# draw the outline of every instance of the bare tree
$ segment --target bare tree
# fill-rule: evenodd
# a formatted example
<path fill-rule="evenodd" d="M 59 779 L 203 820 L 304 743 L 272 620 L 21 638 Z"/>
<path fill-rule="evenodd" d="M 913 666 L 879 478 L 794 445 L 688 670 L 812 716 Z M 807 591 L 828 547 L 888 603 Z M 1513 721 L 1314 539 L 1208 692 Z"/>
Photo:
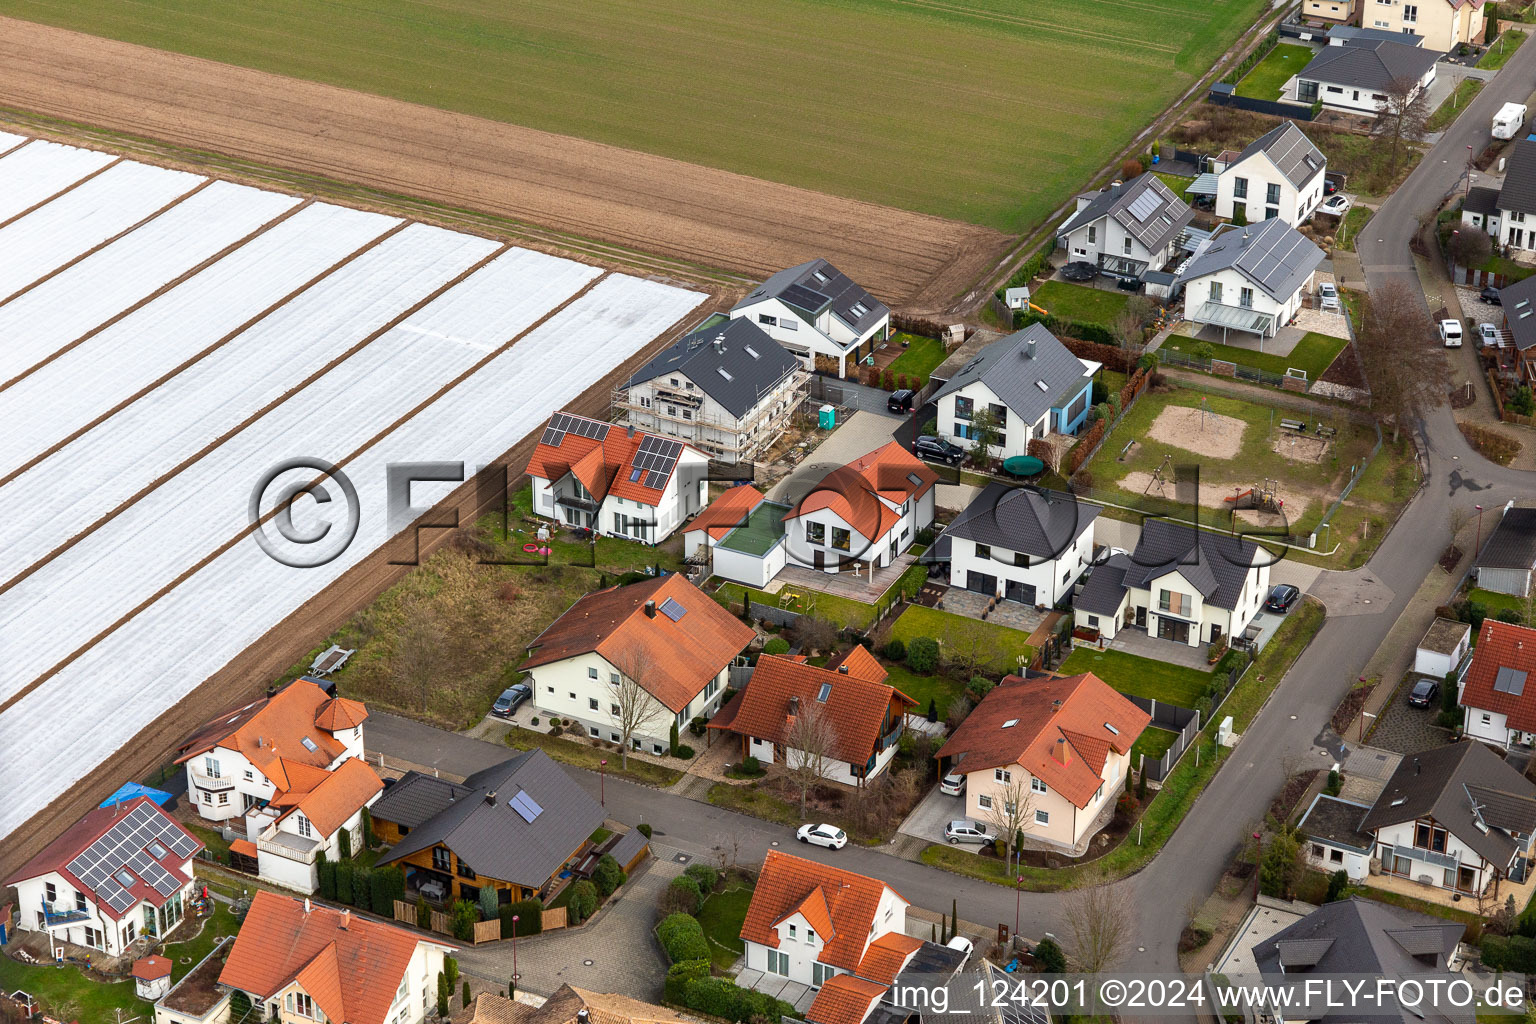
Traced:
<path fill-rule="evenodd" d="M 607 658 L 619 674 L 619 681 L 611 687 L 611 711 L 621 734 L 621 765 L 627 769 L 627 757 L 634 736 L 667 714 L 667 709 L 650 692 L 648 685 L 658 673 L 654 659 L 648 650 L 638 643 L 629 643 Z"/>
<path fill-rule="evenodd" d="M 1064 901 L 1063 914 L 1069 945 L 1067 952 L 1073 967 L 1081 973 L 1098 973 L 1113 969 L 1127 954 L 1132 935 L 1134 904 L 1129 888 L 1125 883 L 1111 884 L 1106 874 L 1101 870 L 1086 876 L 1078 886 L 1068 892 Z"/>
<path fill-rule="evenodd" d="M 1492 245 L 1489 236 L 1478 227 L 1462 224 L 1452 232 L 1448 245 L 1449 255 L 1455 264 L 1462 267 L 1480 267 L 1491 257 Z"/>
<path fill-rule="evenodd" d="M 995 829 L 999 837 L 1003 839 L 1007 858 L 1011 859 L 1015 852 L 1019 838 L 1034 826 L 1034 814 L 1031 785 L 1023 778 L 1023 772 L 1013 768 L 1009 774 L 1009 781 L 994 788 L 990 794 L 991 806 L 984 809 L 984 821 Z"/>
<path fill-rule="evenodd" d="M 1140 357 L 1145 343 L 1144 327 L 1151 319 L 1156 310 L 1156 304 L 1149 298 L 1143 295 L 1134 295 L 1129 298 L 1119 314 L 1115 317 L 1112 327 L 1115 336 L 1132 355 L 1133 360 Z"/>
<path fill-rule="evenodd" d="M 1424 307 L 1422 297 L 1401 280 L 1391 280 L 1369 294 L 1362 328 L 1355 343 L 1370 391 L 1372 411 L 1380 421 L 1391 421 L 1394 444 L 1404 428 L 1442 398 L 1448 389 L 1446 361 L 1435 341 L 1434 329 Z"/>
<path fill-rule="evenodd" d="M 826 777 L 837 741 L 835 726 L 822 704 L 798 702 L 791 709 L 791 720 L 785 735 L 785 763 L 788 776 L 800 789 L 800 816 L 804 816 L 809 792 L 812 786 Z"/>
<path fill-rule="evenodd" d="M 1383 99 L 1379 102 L 1378 113 L 1372 132 L 1389 144 L 1389 166 L 1394 176 L 1402 166 L 1401 162 L 1409 144 L 1423 140 L 1426 133 L 1426 123 L 1431 114 L 1427 92 L 1416 78 L 1401 76 L 1391 80 L 1384 88 Z"/>

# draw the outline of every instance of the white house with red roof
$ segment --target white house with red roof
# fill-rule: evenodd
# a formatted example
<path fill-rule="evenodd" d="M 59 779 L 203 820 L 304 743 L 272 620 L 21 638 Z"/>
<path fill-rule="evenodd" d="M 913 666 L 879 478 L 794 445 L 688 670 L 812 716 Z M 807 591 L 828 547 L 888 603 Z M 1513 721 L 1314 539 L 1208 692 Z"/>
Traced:
<path fill-rule="evenodd" d="M 1458 703 L 1465 709 L 1464 733 L 1468 736 L 1505 748 L 1536 745 L 1536 630 L 1488 618 L 1483 622 L 1471 662 L 1459 683 Z"/>
<path fill-rule="evenodd" d="M 311 902 L 258 890 L 217 981 L 220 985 L 246 993 L 254 1008 L 262 1008 L 261 1018 L 296 1024 L 313 1021 L 345 1022 L 349 1024 L 417 1024 L 436 1012 L 437 976 L 443 968 L 444 956 L 458 948 L 435 938 Z"/>
<path fill-rule="evenodd" d="M 317 860 L 321 852 L 334 861 L 340 856 L 341 833 L 346 831 L 352 852 L 362 848 L 361 811 L 383 791 L 382 779 L 364 762 L 362 726 L 368 712 L 362 703 L 333 695 L 327 685 L 302 677 L 278 691 L 209 722 L 181 746 L 177 761 L 187 767 L 188 796 L 202 817 L 245 832 L 231 843 L 232 861 L 270 881 L 301 892 L 313 892 L 318 885 Z"/>
<path fill-rule="evenodd" d="M 745 946 L 744 983 L 770 988 L 780 979 L 807 985 L 818 991 L 804 1018 L 814 1024 L 859 1024 L 870 1014 L 924 942 L 906 934 L 906 913 L 910 903 L 884 881 L 776 851 L 767 852 L 740 934 Z"/>
<path fill-rule="evenodd" d="M 934 521 L 936 472 L 894 441 L 826 474 L 783 518 L 787 563 L 836 573 L 856 562 L 869 568 L 891 565 L 911 544 L 918 533 Z"/>
<path fill-rule="evenodd" d="M 191 860 L 204 845 L 146 796 L 90 811 L 3 883 L 17 889 L 16 925 L 20 929 L 47 933 L 51 940 L 92 948 L 111 956 L 125 955 L 137 938 L 158 939 L 170 932 L 182 918 L 196 885 Z"/>
<path fill-rule="evenodd" d="M 599 534 L 658 544 L 707 504 L 708 455 L 686 442 L 561 411 L 551 418 L 528 464 L 533 513 L 567 526 L 591 528 Z"/>

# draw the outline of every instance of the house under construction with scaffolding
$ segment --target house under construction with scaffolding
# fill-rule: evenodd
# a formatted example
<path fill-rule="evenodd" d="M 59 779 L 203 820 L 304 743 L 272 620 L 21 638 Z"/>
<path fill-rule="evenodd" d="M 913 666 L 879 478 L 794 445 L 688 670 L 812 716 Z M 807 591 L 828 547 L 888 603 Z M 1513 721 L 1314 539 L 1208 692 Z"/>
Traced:
<path fill-rule="evenodd" d="M 750 321 L 716 314 L 654 358 L 612 394 L 613 420 L 649 433 L 678 438 L 705 452 L 713 460 L 730 464 L 753 462 L 781 436 L 804 400 L 808 375 L 797 358 Z"/>

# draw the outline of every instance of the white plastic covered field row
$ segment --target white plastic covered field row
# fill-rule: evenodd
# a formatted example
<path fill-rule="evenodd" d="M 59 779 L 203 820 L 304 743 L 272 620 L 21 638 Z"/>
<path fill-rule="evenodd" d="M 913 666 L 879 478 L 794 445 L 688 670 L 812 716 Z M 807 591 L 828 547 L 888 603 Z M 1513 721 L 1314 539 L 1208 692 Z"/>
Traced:
<path fill-rule="evenodd" d="M 0 299 L 8 297 L 154 213 L 208 180 L 201 176 L 124 160 L 45 205 L 0 229 Z"/>
<path fill-rule="evenodd" d="M 0 663 L 7 665 L 0 700 L 12 695 L 240 533 L 248 524 L 247 498 L 266 466 L 291 456 L 314 456 L 339 463 L 388 426 L 470 368 L 490 350 L 509 341 L 600 274 L 598 269 L 524 250 L 510 250 L 216 447 L 0 596 Z M 492 251 L 497 243 L 460 234 Z"/>
<path fill-rule="evenodd" d="M 301 202 L 295 197 L 220 181 L 185 199 L 151 221 L 0 307 L 0 382 L 7 381 L 33 367 Z M 14 156 L 0 159 L 1 167 Z"/>
<path fill-rule="evenodd" d="M 7 220 L 49 198 L 117 159 L 114 155 L 35 139 L 0 158 L 0 221 Z"/>
<path fill-rule="evenodd" d="M 384 509 L 385 465 L 398 461 L 461 460 L 473 468 L 498 456 L 703 300 L 703 295 L 613 274 L 359 457 L 347 471 L 358 489 L 362 518 L 357 538 L 336 560 L 317 569 L 292 569 L 272 560 L 250 539 L 235 545 L 99 642 L 0 717 L 0 769 L 12 798 L 0 804 L 0 833 L 15 827 L 45 806 L 316 593 L 385 542 L 389 535 Z M 417 485 L 412 496 L 417 505 L 431 504 L 454 485 Z M 243 494 L 205 496 L 210 515 L 220 501 L 244 502 Z M 38 756 L 39 737 L 46 737 L 47 756 Z"/>
<path fill-rule="evenodd" d="M 23 144 L 28 140 L 25 137 L 5 132 L 0 132 L 0 156 L 12 149 Z"/>
<path fill-rule="evenodd" d="M 391 219 L 337 206 L 313 203 L 115 323 L 43 365 L 0 393 L 0 420 L 13 426 L 0 435 L 0 477 L 6 476 L 136 394 L 374 239 L 395 223 Z M 131 438 L 115 438 L 112 444 L 131 443 Z M 478 239 L 487 252 L 493 245 Z"/>

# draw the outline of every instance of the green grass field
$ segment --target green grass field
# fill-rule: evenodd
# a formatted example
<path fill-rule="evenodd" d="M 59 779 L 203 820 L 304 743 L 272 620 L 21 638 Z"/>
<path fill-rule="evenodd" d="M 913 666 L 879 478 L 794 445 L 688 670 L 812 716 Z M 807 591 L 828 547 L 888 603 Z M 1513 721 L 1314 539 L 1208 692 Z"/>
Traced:
<path fill-rule="evenodd" d="M 929 375 L 944 359 L 946 354 L 943 342 L 938 339 L 904 332 L 894 332 L 890 343 L 899 346 L 904 340 L 909 346 L 894 359 L 889 368 L 892 373 L 903 373 L 920 376 L 926 384 Z"/>
<path fill-rule="evenodd" d="M 1426 121 L 1426 129 L 1431 132 L 1442 131 L 1452 123 L 1483 88 L 1486 83 L 1481 78 L 1464 78 Z M 1511 48 L 1508 52 L 1512 55 L 1515 49 Z"/>
<path fill-rule="evenodd" d="M 438 4 L 364 0 L 319 5 L 298 0 L 212 5 L 200 0 L 0 0 L 0 14 L 613 144 L 827 192 L 1016 231 L 1040 221 L 1205 71 L 1268 6 L 1263 0 L 1166 0 L 1153 4 L 1085 4 L 1077 0 L 923 0 L 736 0 L 728 5 L 686 0 L 593 0 L 579 6 L 543 0 L 522 4 L 475 0 Z"/>
<path fill-rule="evenodd" d="M 891 637 L 900 639 L 909 646 L 913 639 L 926 636 L 940 641 L 941 659 L 974 658 L 980 670 L 995 676 L 1007 673 L 1021 673 L 1020 657 L 1026 665 L 1035 653 L 1026 641 L 1028 635 L 1012 628 L 919 605 L 912 605 L 902 612 L 891 627 Z M 924 709 L 926 709 L 926 697 L 938 695 L 924 693 Z M 919 700 L 918 694 L 908 694 Z"/>
<path fill-rule="evenodd" d="M 1477 63 L 1477 68 L 1484 69 L 1497 70 L 1503 67 L 1519 48 L 1526 38 L 1526 33 L 1520 29 L 1510 28 L 1503 31 L 1500 36 Z"/>
<path fill-rule="evenodd" d="M 1280 100 L 1283 84 L 1308 64 L 1314 56 L 1314 51 L 1308 46 L 1282 43 L 1278 45 L 1239 82 L 1235 91 L 1238 96 L 1271 101 Z"/>
<path fill-rule="evenodd" d="M 1110 325 L 1126 304 L 1128 296 L 1120 291 L 1097 289 L 1062 281 L 1048 281 L 1031 295 L 1031 301 L 1055 316 L 1082 322 Z"/>
<path fill-rule="evenodd" d="M 1078 647 L 1057 670 L 1064 675 L 1091 672 L 1117 690 L 1128 695 L 1163 701 L 1185 708 L 1193 708 L 1212 682 L 1210 673 L 1126 653 L 1112 649 L 1097 651 L 1087 647 Z"/>
<path fill-rule="evenodd" d="M 1212 351 L 1211 358 L 1229 361 L 1281 375 L 1293 368 L 1306 371 L 1308 381 L 1318 380 L 1346 345 L 1347 340 L 1309 331 L 1296 345 L 1290 355 L 1282 356 L 1271 353 L 1263 353 L 1247 348 L 1217 344 L 1211 344 Z M 1194 357 L 1201 342 L 1188 336 L 1172 335 L 1162 345 Z M 1273 345 L 1272 341 L 1267 340 L 1266 345 Z"/>

